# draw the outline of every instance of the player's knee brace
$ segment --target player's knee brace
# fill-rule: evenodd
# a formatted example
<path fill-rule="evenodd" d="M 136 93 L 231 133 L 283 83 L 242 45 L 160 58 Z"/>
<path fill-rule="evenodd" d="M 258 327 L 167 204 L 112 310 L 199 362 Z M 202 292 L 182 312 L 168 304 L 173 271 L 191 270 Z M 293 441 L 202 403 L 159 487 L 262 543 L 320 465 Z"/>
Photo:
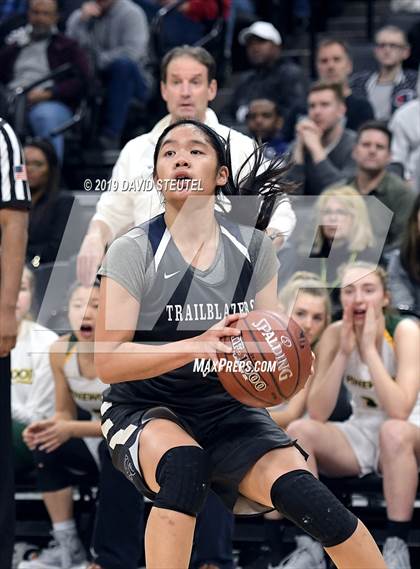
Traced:
<path fill-rule="evenodd" d="M 273 505 L 291 521 L 321 543 L 325 547 L 331 547 L 346 541 L 354 532 L 358 523 L 358 519 L 344 507 L 342 503 L 319 481 L 310 473 L 304 470 L 294 470 L 277 479 L 271 488 L 271 497 Z"/>
<path fill-rule="evenodd" d="M 156 479 L 161 488 L 155 497 L 154 505 L 159 508 L 169 509 L 195 517 L 201 510 L 208 493 L 211 470 L 210 458 L 204 450 L 197 446 L 180 446 L 168 450 L 162 457 L 158 464 L 156 472 Z"/>

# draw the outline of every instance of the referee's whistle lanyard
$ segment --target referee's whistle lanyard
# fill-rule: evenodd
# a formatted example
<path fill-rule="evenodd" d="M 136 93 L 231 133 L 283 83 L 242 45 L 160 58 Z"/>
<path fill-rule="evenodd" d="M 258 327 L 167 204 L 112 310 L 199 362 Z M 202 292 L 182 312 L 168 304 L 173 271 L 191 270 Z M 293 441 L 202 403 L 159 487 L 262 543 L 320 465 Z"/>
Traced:
<path fill-rule="evenodd" d="M 321 280 L 332 289 L 334 289 L 338 286 L 340 282 L 340 278 L 338 276 L 333 282 L 329 283 L 328 281 L 327 274 L 327 261 L 325 257 L 321 258 Z M 353 263 L 356 261 L 358 252 L 352 252 L 347 262 L 349 264 Z"/>

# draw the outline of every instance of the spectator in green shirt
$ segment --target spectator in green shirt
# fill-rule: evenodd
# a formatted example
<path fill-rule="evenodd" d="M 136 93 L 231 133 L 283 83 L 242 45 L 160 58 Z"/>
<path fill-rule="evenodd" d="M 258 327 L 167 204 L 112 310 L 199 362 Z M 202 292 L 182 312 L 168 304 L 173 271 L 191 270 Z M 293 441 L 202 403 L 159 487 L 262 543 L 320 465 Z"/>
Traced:
<path fill-rule="evenodd" d="M 353 186 L 364 196 L 374 196 L 393 212 L 393 217 L 388 233 L 382 222 L 382 217 L 380 208 L 375 207 L 374 200 L 366 200 L 370 218 L 374 233 L 377 238 L 385 237 L 384 253 L 386 253 L 398 247 L 410 214 L 415 197 L 414 191 L 400 178 L 394 174 L 386 171 L 391 159 L 390 149 L 392 134 L 383 122 L 376 121 L 369 121 L 360 127 L 352 154 L 356 164 L 356 171 L 355 176 L 349 179 L 348 183 Z"/>

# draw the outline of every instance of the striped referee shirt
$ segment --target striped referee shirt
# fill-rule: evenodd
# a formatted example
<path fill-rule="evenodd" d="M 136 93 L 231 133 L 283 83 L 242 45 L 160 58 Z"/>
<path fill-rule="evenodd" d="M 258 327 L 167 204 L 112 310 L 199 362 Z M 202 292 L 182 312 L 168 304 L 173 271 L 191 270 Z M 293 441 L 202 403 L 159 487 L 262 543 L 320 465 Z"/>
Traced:
<path fill-rule="evenodd" d="M 0 118 L 0 208 L 29 209 L 31 201 L 29 187 L 27 179 L 22 148 L 12 128 L 7 122 Z"/>

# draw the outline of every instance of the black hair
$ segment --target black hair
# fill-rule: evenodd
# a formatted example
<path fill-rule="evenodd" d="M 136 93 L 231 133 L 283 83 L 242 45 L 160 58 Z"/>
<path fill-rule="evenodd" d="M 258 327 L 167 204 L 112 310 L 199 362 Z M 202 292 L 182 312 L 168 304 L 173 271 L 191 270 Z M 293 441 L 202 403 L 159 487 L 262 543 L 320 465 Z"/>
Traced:
<path fill-rule="evenodd" d="M 66 304 L 68 305 L 74 293 L 79 287 L 88 288 L 80 282 L 78 281 L 74 281 L 70 286 L 67 293 L 67 302 Z M 100 286 L 100 280 L 97 276 L 91 286 L 91 288 L 99 288 Z"/>
<path fill-rule="evenodd" d="M 250 100 L 248 104 L 248 112 L 249 114 L 249 109 L 252 103 L 256 101 L 266 101 L 272 104 L 273 106 L 274 111 L 278 118 L 279 117 L 283 117 L 285 114 L 283 108 L 281 108 L 277 101 L 276 102 L 273 98 L 262 96 L 260 97 L 256 97 Z"/>
<path fill-rule="evenodd" d="M 257 208 L 259 212 L 256 222 L 249 220 L 249 224 L 254 224 L 256 228 L 264 230 L 268 225 L 276 198 L 280 195 L 290 193 L 295 189 L 295 184 L 284 179 L 284 174 L 289 169 L 288 156 L 279 156 L 267 161 L 264 154 L 265 145 L 257 146 L 254 151 L 241 166 L 234 178 L 232 174 L 230 136 L 226 140 L 211 128 L 205 124 L 192 119 L 183 119 L 170 125 L 163 131 L 158 140 L 155 148 L 153 161 L 155 175 L 158 155 L 162 144 L 167 134 L 176 127 L 184 125 L 191 125 L 199 129 L 216 152 L 218 162 L 217 167 L 226 166 L 229 171 L 228 181 L 225 185 L 217 188 L 217 194 L 221 193 L 227 196 L 252 196 L 262 199 L 261 207 Z M 239 204 L 241 200 L 234 200 L 229 216 L 235 218 L 242 213 L 237 210 L 234 204 Z M 218 205 L 227 213 L 223 205 L 223 201 L 218 200 Z M 245 205 L 249 210 L 249 202 Z"/>
<path fill-rule="evenodd" d="M 60 167 L 58 157 L 54 147 L 49 140 L 38 138 L 31 138 L 25 143 L 24 148 L 31 147 L 39 149 L 44 155 L 48 164 L 48 180 L 44 192 L 49 197 L 53 196 L 58 191 L 60 180 Z"/>
<path fill-rule="evenodd" d="M 390 149 L 392 141 L 392 132 L 387 126 L 386 122 L 381 121 L 377 120 L 370 120 L 365 122 L 359 127 L 357 131 L 356 142 L 359 142 L 361 135 L 364 131 L 371 130 L 377 130 L 382 132 L 387 137 L 388 141 L 388 149 Z"/>

